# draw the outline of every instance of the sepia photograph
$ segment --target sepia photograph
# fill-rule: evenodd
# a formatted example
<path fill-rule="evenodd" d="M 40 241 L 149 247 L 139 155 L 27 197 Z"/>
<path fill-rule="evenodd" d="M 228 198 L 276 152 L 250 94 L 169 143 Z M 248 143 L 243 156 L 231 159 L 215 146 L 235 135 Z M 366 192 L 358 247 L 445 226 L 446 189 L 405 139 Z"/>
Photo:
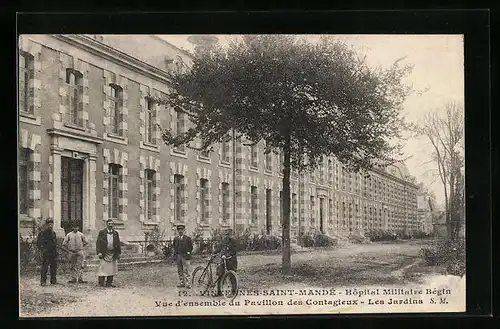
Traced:
<path fill-rule="evenodd" d="M 20 34 L 18 41 L 18 160 L 19 314 L 20 318 L 71 317 L 266 315 L 295 314 L 435 313 L 466 311 L 466 240 L 464 86 L 464 36 L 458 34 Z"/>

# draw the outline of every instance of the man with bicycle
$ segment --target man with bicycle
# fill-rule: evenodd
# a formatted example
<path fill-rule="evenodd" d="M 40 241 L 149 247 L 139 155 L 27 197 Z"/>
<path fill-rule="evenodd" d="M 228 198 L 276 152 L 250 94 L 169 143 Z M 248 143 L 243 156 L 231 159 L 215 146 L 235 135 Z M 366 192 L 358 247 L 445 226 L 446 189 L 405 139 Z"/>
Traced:
<path fill-rule="evenodd" d="M 220 253 L 222 257 L 223 256 L 228 258 L 226 261 L 227 270 L 231 270 L 236 271 L 238 263 L 237 260 L 237 248 L 236 241 L 232 235 L 232 229 L 229 228 L 225 230 L 225 234 L 221 241 L 220 245 L 215 249 L 216 253 Z M 217 268 L 217 276 L 219 277 L 223 275 L 225 271 L 224 264 L 222 261 L 221 263 Z M 221 283 L 219 280 L 217 288 L 217 293 L 219 296 L 222 295 L 221 287 Z"/>

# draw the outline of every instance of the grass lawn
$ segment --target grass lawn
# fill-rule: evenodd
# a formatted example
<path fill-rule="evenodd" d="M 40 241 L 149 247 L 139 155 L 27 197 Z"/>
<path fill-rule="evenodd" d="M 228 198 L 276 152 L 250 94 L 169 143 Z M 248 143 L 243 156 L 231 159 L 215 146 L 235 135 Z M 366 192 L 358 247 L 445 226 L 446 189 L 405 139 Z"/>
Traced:
<path fill-rule="evenodd" d="M 368 253 L 364 253 L 348 258 L 339 260 L 333 257 L 326 261 L 313 259 L 306 261 L 293 262 L 292 267 L 292 272 L 290 276 L 286 276 L 281 273 L 281 264 L 267 264 L 264 266 L 249 268 L 241 271 L 239 273 L 243 287 L 250 289 L 271 287 L 288 283 L 298 283 L 302 284 L 329 287 L 340 285 L 369 284 L 394 284 L 405 283 L 406 279 L 395 274 L 393 272 L 414 262 L 414 257 L 402 254 L 382 257 Z"/>

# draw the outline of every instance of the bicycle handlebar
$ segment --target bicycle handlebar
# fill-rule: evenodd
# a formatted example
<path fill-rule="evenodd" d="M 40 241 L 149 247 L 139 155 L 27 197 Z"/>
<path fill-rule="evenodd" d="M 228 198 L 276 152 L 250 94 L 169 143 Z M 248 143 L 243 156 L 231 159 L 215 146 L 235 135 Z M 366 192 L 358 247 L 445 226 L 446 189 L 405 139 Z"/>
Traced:
<path fill-rule="evenodd" d="M 226 259 L 226 260 L 231 258 L 234 256 L 228 256 L 224 255 L 220 252 L 218 253 L 216 253 L 212 254 L 211 258 L 214 258 L 218 256 L 219 255 L 220 255 L 222 259 Z"/>

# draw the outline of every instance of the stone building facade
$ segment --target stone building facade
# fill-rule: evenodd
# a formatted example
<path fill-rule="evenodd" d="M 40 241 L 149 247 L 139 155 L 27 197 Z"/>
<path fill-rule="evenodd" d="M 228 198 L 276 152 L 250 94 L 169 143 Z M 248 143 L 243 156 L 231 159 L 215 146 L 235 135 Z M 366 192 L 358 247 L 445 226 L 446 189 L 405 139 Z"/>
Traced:
<path fill-rule="evenodd" d="M 169 71 L 187 69 L 191 64 L 190 54 L 155 36 L 81 35 L 22 35 L 19 41 L 19 217 L 21 232 L 28 232 L 32 222 L 50 217 L 54 219 L 56 231 L 62 232 L 71 220 L 79 222 L 84 233 L 92 237 L 103 227 L 106 219 L 113 218 L 124 240 L 142 240 L 146 232 L 158 226 L 168 238 L 175 233 L 174 223 L 185 222 L 189 233 L 199 229 L 208 236 L 213 228 L 224 227 L 279 235 L 281 230 L 282 196 L 281 156 L 273 154 L 265 155 L 263 142 L 251 147 L 232 141 L 214 146 L 214 151 L 207 154 L 184 147 L 173 148 L 164 144 L 161 139 L 159 126 L 168 127 L 174 131 L 182 131 L 190 125 L 184 115 L 168 107 L 155 104 L 148 99 L 148 95 L 160 96 L 169 92 Z M 311 174 L 291 175 L 291 236 L 314 229 L 333 234 L 364 232 L 369 229 L 418 230 L 416 186 L 408 180 L 409 174 L 403 165 L 372 171 L 367 175 L 349 173 L 333 158 L 323 160 L 324 165 Z"/>

